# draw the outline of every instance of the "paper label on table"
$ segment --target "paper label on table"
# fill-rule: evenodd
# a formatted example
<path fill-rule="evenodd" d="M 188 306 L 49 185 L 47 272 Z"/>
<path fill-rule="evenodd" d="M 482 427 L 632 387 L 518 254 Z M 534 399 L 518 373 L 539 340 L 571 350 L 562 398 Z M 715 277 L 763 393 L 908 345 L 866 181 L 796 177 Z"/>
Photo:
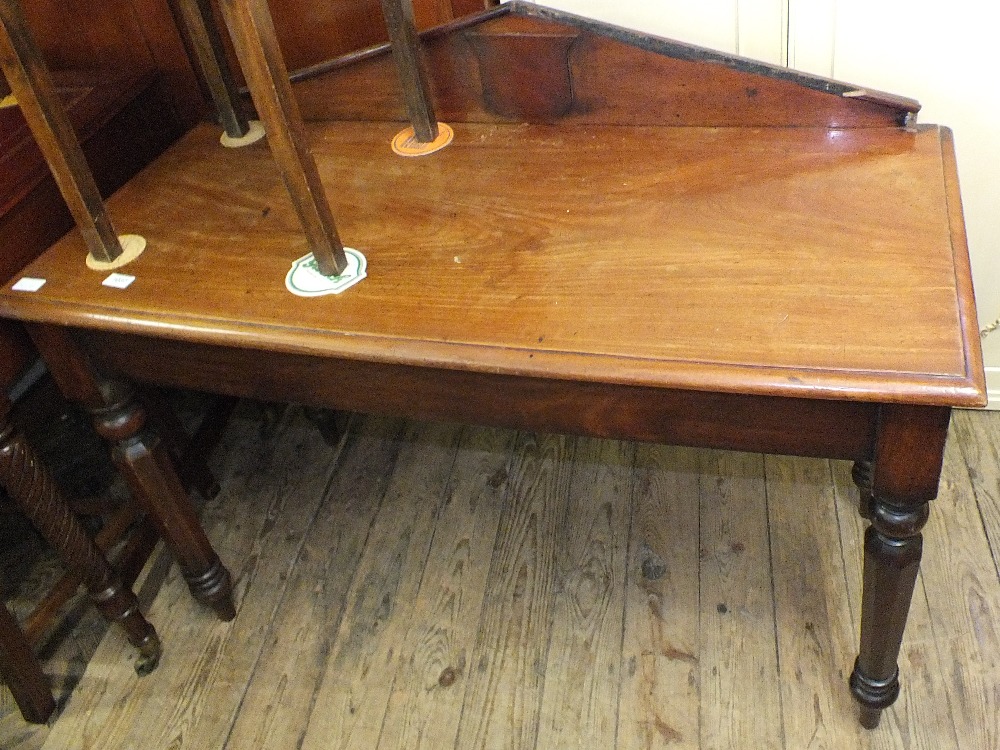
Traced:
<path fill-rule="evenodd" d="M 285 284 L 288 290 L 297 296 L 310 297 L 332 294 L 339 294 L 365 278 L 367 263 L 365 256 L 360 251 L 344 247 L 348 265 L 343 274 L 333 276 L 325 276 L 319 272 L 313 253 L 308 254 L 294 261 L 291 269 L 286 276 Z"/>
<path fill-rule="evenodd" d="M 131 275 L 116 273 L 111 273 L 102 283 L 102 285 L 109 287 L 120 289 L 125 289 L 135 281 L 136 277 Z"/>
<path fill-rule="evenodd" d="M 42 288 L 46 282 L 46 279 L 27 277 L 23 277 L 13 284 L 11 288 L 15 291 L 35 292 Z"/>

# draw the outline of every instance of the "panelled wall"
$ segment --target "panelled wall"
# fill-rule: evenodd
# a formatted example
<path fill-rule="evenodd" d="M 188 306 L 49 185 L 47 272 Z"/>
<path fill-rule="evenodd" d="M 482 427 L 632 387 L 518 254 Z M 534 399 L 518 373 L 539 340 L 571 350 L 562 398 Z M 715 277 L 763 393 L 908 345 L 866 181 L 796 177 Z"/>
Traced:
<path fill-rule="evenodd" d="M 21 0 L 32 30 L 49 66 L 55 69 L 91 69 L 108 68 L 141 72 L 160 70 L 182 122 L 193 124 L 203 113 L 202 96 L 171 11 L 165 0 Z"/>
<path fill-rule="evenodd" d="M 913 2 L 909 0 L 703 0 L 697 3 L 681 0 L 543 0 L 542 4 L 621 25 L 916 98 L 925 106 L 919 117 L 922 122 L 947 124 L 955 133 L 981 327 L 987 327 L 1000 317 L 1000 132 L 1000 99 L 997 95 L 995 37 L 1000 25 L 1000 4 L 971 0 L 953 0 L 947 3 Z M 992 408 L 1000 408 L 1000 333 L 999 329 L 985 338 L 984 349 Z"/>
<path fill-rule="evenodd" d="M 206 94 L 190 61 L 183 31 L 177 23 L 176 0 L 21 0 L 31 27 L 49 65 L 56 69 L 116 68 L 141 71 L 160 70 L 183 122 L 191 125 L 204 114 Z M 388 40 L 379 0 L 268 0 L 288 69 L 294 70 Z M 488 0 L 412 0 L 418 26 L 425 28 L 447 22 L 459 16 L 482 10 Z"/>

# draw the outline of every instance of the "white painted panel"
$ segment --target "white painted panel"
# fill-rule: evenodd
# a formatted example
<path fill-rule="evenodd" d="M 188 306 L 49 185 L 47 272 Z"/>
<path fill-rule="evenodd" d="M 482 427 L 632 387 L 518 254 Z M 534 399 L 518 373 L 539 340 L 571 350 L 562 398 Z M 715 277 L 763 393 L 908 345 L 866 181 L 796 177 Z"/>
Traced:
<path fill-rule="evenodd" d="M 822 76 L 831 77 L 833 73 L 837 0 L 788 0 L 787 45 L 787 65 L 792 68 Z"/>
<path fill-rule="evenodd" d="M 643 0 L 546 0 L 539 4 L 617 25 L 703 46 L 720 51 L 736 53 L 739 45 L 737 15 L 738 0 Z"/>
<path fill-rule="evenodd" d="M 738 37 L 738 54 L 771 63 L 782 65 L 786 64 L 787 54 L 787 35 L 788 9 L 787 0 L 739 0 L 737 11 Z"/>
<path fill-rule="evenodd" d="M 987 389 L 989 401 L 988 409 L 993 410 L 1000 410 L 1000 368 L 994 367 L 986 367 L 986 375 Z"/>
<path fill-rule="evenodd" d="M 924 104 L 919 121 L 943 123 L 955 131 L 961 183 L 981 326 L 985 326 L 1000 316 L 1000 118 L 996 40 L 1000 27 L 1000 4 L 978 0 L 951 0 L 947 3 L 918 2 L 898 0 L 838 0 L 836 9 L 834 77 L 913 97 Z M 1000 330 L 983 341 L 986 365 L 995 373 L 1000 371 Z"/>
<path fill-rule="evenodd" d="M 539 4 L 625 27 L 726 52 L 734 53 L 777 64 L 785 64 L 787 48 L 787 0 L 672 0 L 545 0 Z"/>

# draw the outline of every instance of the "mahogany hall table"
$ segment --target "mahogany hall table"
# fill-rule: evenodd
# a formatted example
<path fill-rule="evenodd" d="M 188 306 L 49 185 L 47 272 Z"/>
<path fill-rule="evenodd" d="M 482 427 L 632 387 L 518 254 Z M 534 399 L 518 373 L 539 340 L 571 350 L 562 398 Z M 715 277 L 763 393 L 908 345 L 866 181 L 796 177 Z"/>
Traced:
<path fill-rule="evenodd" d="M 20 274 L 46 282 L 38 291 L 0 293 L 0 314 L 29 323 L 57 378 L 72 395 L 108 412 L 106 433 L 130 451 L 127 398 L 110 398 L 96 371 L 162 384 L 343 409 L 666 443 L 853 460 L 872 525 L 866 534 L 861 649 L 850 683 L 868 727 L 898 695 L 897 656 L 921 553 L 921 531 L 937 489 L 951 408 L 984 404 L 985 388 L 951 133 L 937 126 L 827 125 L 704 127 L 592 122 L 586 112 L 571 124 L 453 121 L 454 143 L 430 157 L 401 159 L 387 145 L 401 125 L 392 117 L 310 123 L 305 131 L 343 241 L 367 255 L 368 277 L 339 295 L 303 298 L 286 290 L 285 274 L 309 248 L 266 142 L 232 150 L 219 147 L 217 126 L 199 126 L 115 195 L 107 205 L 119 228 L 145 235 L 150 249 L 120 271 L 136 278 L 125 289 L 101 285 L 108 274 L 83 269 L 86 247 L 79 232 L 70 233 Z M 203 590 L 223 599 L 228 591 L 222 567 L 204 574 Z M 150 486 L 152 503 L 183 504 L 172 488 Z M 214 553 L 203 548 L 189 554 L 203 569 Z"/>

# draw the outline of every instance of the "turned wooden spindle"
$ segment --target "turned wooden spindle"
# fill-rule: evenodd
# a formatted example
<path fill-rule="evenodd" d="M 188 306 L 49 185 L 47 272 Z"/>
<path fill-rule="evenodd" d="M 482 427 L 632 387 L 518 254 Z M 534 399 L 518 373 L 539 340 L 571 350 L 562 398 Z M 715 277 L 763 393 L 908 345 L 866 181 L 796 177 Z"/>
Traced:
<path fill-rule="evenodd" d="M 133 591 L 123 584 L 106 559 L 86 532 L 61 495 L 47 469 L 20 432 L 16 428 L 9 412 L 9 404 L 4 398 L 3 413 L 0 417 L 0 481 L 21 510 L 61 559 L 68 570 L 76 572 L 86 587 L 91 599 L 108 621 L 120 624 L 130 641 L 141 652 L 135 667 L 140 676 L 154 670 L 159 660 L 161 646 L 155 630 L 139 611 L 139 603 Z"/>

